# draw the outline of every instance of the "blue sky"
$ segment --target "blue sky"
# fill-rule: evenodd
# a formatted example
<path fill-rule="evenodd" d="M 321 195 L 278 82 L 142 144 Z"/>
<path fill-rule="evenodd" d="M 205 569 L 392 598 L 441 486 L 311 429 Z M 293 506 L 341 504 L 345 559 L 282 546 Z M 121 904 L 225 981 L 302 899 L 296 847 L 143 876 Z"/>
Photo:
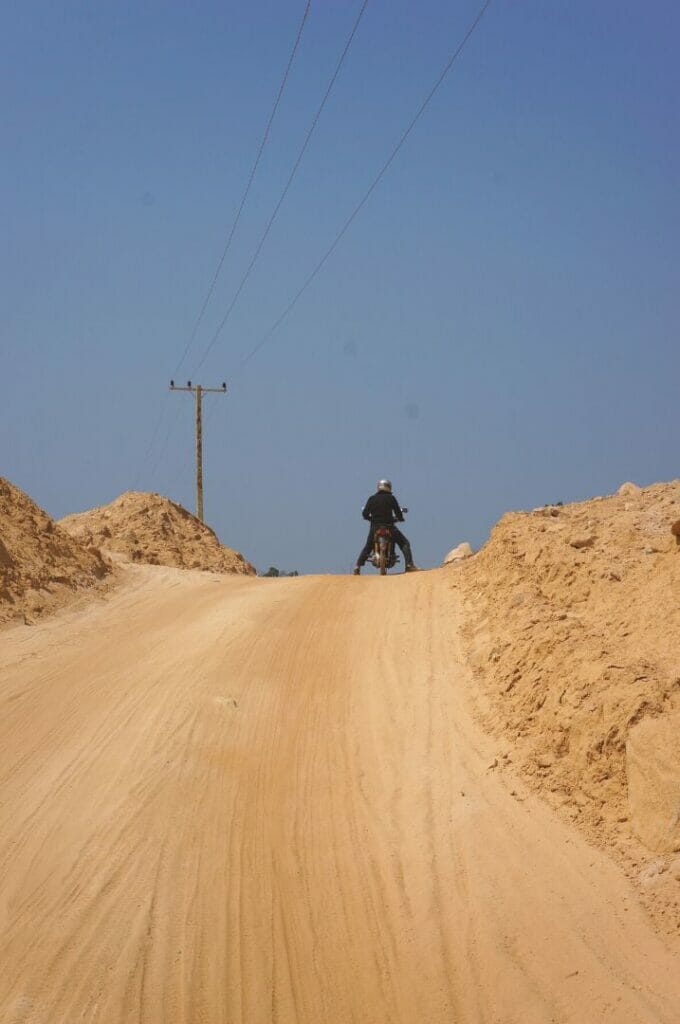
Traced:
<path fill-rule="evenodd" d="M 222 334 L 197 375 L 197 365 L 231 298 L 288 174 L 361 4 L 313 1 L 293 68 L 239 228 L 195 343 L 178 377 L 230 383 L 229 395 L 206 397 L 206 517 L 223 539 L 259 565 L 311 571 L 345 571 L 365 539 L 360 507 L 379 476 L 392 476 L 397 495 L 411 510 L 407 527 L 418 562 L 431 566 L 462 539 L 479 545 L 504 510 L 610 492 L 627 478 L 642 483 L 678 476 L 678 62 L 680 9 L 673 3 L 495 1 L 396 160 L 320 274 L 270 340 L 240 373 L 239 365 L 279 316 L 367 188 L 478 11 L 480 4 L 370 0 L 335 86 L 272 232 Z M 109 501 L 130 487 L 160 491 L 193 508 L 193 413 L 190 396 L 167 392 L 217 264 L 287 61 L 305 3 L 83 3 L 6 5 L 0 38 L 2 160 L 0 164 L 2 396 L 0 411 L 0 470 L 56 516 Z"/>

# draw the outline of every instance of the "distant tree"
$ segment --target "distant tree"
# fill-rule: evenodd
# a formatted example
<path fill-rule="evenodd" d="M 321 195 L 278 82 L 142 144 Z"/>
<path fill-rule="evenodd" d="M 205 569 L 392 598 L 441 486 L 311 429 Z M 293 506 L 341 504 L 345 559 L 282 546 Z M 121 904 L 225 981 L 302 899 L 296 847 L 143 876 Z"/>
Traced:
<path fill-rule="evenodd" d="M 262 576 L 267 577 L 279 577 L 281 574 L 278 568 L 271 566 L 266 572 L 262 573 Z"/>
<path fill-rule="evenodd" d="M 299 576 L 299 572 L 296 570 L 292 571 L 287 574 L 289 577 L 295 577 Z"/>

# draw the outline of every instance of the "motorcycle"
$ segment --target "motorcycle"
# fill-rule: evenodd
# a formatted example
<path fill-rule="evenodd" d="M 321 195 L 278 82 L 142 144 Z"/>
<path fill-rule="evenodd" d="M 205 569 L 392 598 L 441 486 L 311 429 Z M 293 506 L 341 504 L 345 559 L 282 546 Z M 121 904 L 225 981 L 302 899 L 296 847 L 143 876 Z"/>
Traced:
<path fill-rule="evenodd" d="M 371 562 L 374 567 L 379 570 L 381 575 L 386 575 L 388 569 L 392 568 L 399 563 L 399 556 L 396 551 L 392 526 L 386 525 L 376 526 L 374 537 L 374 547 Z M 404 515 L 408 512 L 408 508 L 402 508 L 401 511 Z"/>

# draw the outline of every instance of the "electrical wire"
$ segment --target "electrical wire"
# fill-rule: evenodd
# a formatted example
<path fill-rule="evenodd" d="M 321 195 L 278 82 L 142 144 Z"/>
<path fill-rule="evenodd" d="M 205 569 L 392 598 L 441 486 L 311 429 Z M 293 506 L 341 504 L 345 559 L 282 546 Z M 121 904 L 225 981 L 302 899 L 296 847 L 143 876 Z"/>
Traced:
<path fill-rule="evenodd" d="M 276 321 L 241 361 L 231 379 L 239 375 L 269 340 L 294 307 L 334 252 L 351 225 L 361 211 L 388 170 L 469 41 L 493 0 L 486 0 L 460 42 L 375 177 L 338 232 L 330 245 Z M 286 186 L 263 235 L 230 307 L 204 353 L 197 368 L 201 367 L 212 349 L 232 310 L 236 300 L 252 269 L 290 185 L 343 62 L 368 2 L 364 0 L 363 4 L 342 55 L 292 171 Z M 172 425 L 166 435 L 163 447 L 163 455 L 167 445 Z"/>
<path fill-rule="evenodd" d="M 266 225 L 251 259 L 244 273 L 228 308 L 199 361 L 196 370 L 201 368 L 214 347 L 234 308 L 244 286 L 250 276 L 281 207 L 292 184 L 322 113 L 345 60 L 369 1 L 364 0 L 320 104 L 315 114 L 279 199 Z"/>
<path fill-rule="evenodd" d="M 148 463 L 152 451 L 167 411 L 167 403 L 164 403 L 157 419 L 144 455 L 133 478 L 133 490 L 136 490 L 140 484 L 142 475 Z M 155 473 L 155 466 L 153 471 Z"/>
<path fill-rule="evenodd" d="M 458 46 L 450 58 L 432 87 L 367 190 L 344 223 L 332 243 L 307 277 L 298 291 L 274 323 L 260 340 L 241 361 L 231 379 L 241 373 L 252 359 L 268 341 L 292 310 L 334 252 L 345 234 L 372 194 L 386 173 L 427 107 L 437 92 L 476 29 L 492 0 L 486 0 Z"/>
<path fill-rule="evenodd" d="M 180 360 L 174 372 L 173 377 L 179 372 L 193 344 L 207 307 L 215 288 L 238 225 L 266 144 L 295 58 L 311 6 L 311 0 L 307 1 L 297 33 L 281 83 L 243 193 L 223 250 L 213 277 L 190 336 Z"/>
<path fill-rule="evenodd" d="M 261 140 L 220 259 L 189 338 L 179 361 L 172 375 L 177 376 L 190 351 L 223 267 L 243 211 L 272 128 L 273 122 L 283 95 L 311 8 L 311 0 L 307 0 L 303 14 L 275 100 Z M 166 414 L 168 405 L 164 405 L 157 419 L 144 455 L 134 479 L 134 486 L 138 485 L 150 458 Z M 152 472 L 154 473 L 165 452 L 169 434 L 169 430 L 163 443 L 160 457 L 156 459 Z"/>
<path fill-rule="evenodd" d="M 158 470 L 163 461 L 169 444 L 170 438 L 178 422 L 182 409 L 180 402 L 176 402 L 174 412 L 169 423 L 162 442 L 159 448 L 155 459 L 148 473 L 147 479 L 151 483 L 155 478 Z"/>

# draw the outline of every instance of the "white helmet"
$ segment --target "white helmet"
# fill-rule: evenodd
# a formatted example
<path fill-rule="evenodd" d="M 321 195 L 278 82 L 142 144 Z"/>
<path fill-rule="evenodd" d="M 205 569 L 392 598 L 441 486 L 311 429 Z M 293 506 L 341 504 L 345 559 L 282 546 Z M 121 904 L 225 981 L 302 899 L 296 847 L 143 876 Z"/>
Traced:
<path fill-rule="evenodd" d="M 381 491 L 391 493 L 392 491 L 392 485 L 391 480 L 383 479 L 378 482 L 378 491 Z"/>

